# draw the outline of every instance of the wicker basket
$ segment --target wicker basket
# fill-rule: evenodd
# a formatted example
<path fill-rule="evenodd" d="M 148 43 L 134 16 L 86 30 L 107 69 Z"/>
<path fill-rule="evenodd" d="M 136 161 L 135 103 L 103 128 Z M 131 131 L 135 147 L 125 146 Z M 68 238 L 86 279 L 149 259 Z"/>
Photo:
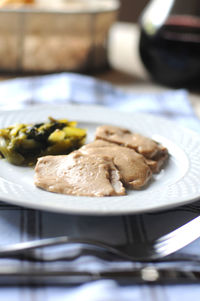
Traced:
<path fill-rule="evenodd" d="M 76 72 L 89 71 L 103 67 L 106 61 L 106 40 L 110 27 L 116 19 L 119 6 L 118 0 L 74 0 L 73 5 L 67 4 L 56 8 L 53 6 L 48 8 L 44 6 L 30 6 L 7 8 L 0 9 L 0 72 L 13 73 L 45 73 L 65 71 L 72 71 Z"/>

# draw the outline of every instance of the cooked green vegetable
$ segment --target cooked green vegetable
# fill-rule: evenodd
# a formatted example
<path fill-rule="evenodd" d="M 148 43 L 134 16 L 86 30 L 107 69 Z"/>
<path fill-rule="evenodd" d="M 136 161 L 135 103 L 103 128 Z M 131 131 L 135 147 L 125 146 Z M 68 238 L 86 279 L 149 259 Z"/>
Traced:
<path fill-rule="evenodd" d="M 49 122 L 36 124 L 18 124 L 4 129 L 0 129 L 0 152 L 1 156 L 7 159 L 11 163 L 17 165 L 33 165 L 38 157 L 46 155 L 50 155 L 67 154 L 72 151 L 78 148 L 84 144 L 86 136 L 86 129 L 76 128 L 76 122 L 63 119 L 57 120 L 49 116 Z"/>

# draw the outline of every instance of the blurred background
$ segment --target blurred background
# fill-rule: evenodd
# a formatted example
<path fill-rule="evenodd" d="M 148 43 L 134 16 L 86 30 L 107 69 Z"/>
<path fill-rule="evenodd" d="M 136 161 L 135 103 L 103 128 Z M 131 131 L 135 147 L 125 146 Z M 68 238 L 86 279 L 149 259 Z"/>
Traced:
<path fill-rule="evenodd" d="M 200 65 L 200 0 L 120 0 L 4 0 L 0 0 L 0 73 L 12 75 L 31 75 L 61 72 L 65 71 L 92 74 L 99 72 L 104 72 L 110 68 L 143 80 L 147 79 L 164 86 L 199 89 Z"/>
<path fill-rule="evenodd" d="M 133 36 L 128 27 L 126 29 L 122 24 L 122 33 L 119 26 L 111 31 L 111 27 L 118 22 L 125 23 L 131 25 L 137 23 L 141 13 L 147 3 L 147 0 L 120 0 L 42 0 L 0 0 L 0 74 L 17 75 L 49 73 L 66 71 L 90 73 L 104 70 L 110 66 L 115 68 L 115 57 L 118 62 L 118 55 L 121 51 L 118 47 L 118 39 L 125 39 L 131 55 L 134 54 L 133 46 L 137 48 L 138 41 L 134 42 L 132 40 Z M 122 52 L 119 64 L 123 71 L 126 64 L 123 59 L 128 55 Z M 126 35 L 130 32 L 128 38 Z M 131 61 L 128 65 L 132 65 Z"/>
<path fill-rule="evenodd" d="M 138 19 L 141 13 L 145 7 L 149 0 L 121 0 L 121 5 L 119 13 L 119 20 L 125 22 L 138 22 Z"/>

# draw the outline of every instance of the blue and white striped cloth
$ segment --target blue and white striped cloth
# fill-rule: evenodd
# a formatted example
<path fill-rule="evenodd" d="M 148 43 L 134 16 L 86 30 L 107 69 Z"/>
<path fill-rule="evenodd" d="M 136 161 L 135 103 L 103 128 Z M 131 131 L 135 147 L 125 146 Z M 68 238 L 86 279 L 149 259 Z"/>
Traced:
<path fill-rule="evenodd" d="M 61 104 L 65 103 L 96 104 L 115 108 L 123 111 L 142 112 L 148 112 L 175 120 L 184 126 L 200 132 L 200 122 L 196 117 L 188 100 L 188 93 L 184 90 L 169 91 L 155 94 L 126 93 L 119 89 L 107 83 L 95 80 L 94 78 L 80 75 L 63 73 L 62 74 L 10 80 L 0 83 L 0 110 L 19 109 L 37 104 Z M 132 241 L 140 239 L 151 239 L 172 230 L 198 214 L 194 208 L 189 206 L 166 212 L 133 216 L 101 217 L 72 215 L 43 212 L 10 205 L 2 202 L 0 206 L 0 243 L 5 244 L 41 238 L 64 235 L 92 237 L 116 243 Z M 181 297 L 182 301 L 191 299 L 198 300 L 200 293 L 200 286 L 196 285 L 141 285 L 130 284 L 121 286 L 113 280 L 100 280 L 78 286 L 58 287 L 47 286 L 37 287 L 23 286 L 25 287 L 0 287 L 0 300 L 5 301 L 55 301 L 65 300 L 76 301 L 80 300 L 95 301 L 134 301 L 138 300 L 153 301 L 174 301 Z M 84 253 L 82 256 L 74 260 L 58 263 L 47 263 L 54 268 L 60 267 L 73 270 L 96 271 L 111 271 L 115 269 L 123 270 L 125 268 L 131 270 L 136 267 L 145 266 L 145 264 L 117 259 L 101 258 Z M 171 256 L 174 258 L 186 255 L 200 258 L 200 239 Z M 19 260 L 0 259 L 0 267 L 12 265 L 18 267 L 26 265 L 32 267 L 35 263 L 27 263 L 23 258 Z M 157 266 L 181 266 L 181 262 L 168 262 L 166 263 L 158 263 Z M 69 250 L 69 246 L 56 248 L 53 252 L 61 252 Z M 39 263 L 41 267 L 46 264 Z M 198 202 L 194 207 L 199 207 Z"/>

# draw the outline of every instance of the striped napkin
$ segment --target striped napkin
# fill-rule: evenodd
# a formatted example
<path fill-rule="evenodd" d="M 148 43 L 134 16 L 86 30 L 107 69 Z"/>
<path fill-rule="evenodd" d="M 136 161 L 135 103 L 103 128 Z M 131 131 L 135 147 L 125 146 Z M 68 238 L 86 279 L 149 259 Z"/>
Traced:
<path fill-rule="evenodd" d="M 167 91 L 163 93 L 151 94 L 127 93 L 105 82 L 98 81 L 93 78 L 76 74 L 61 74 L 11 80 L 0 83 L 0 110 L 17 109 L 40 104 L 62 104 L 66 103 L 91 104 L 96 104 L 130 112 L 148 112 L 175 120 L 184 126 L 200 132 L 200 123 L 189 104 L 187 91 L 183 90 Z M 103 216 L 99 217 L 52 213 L 18 207 L 0 202 L 0 238 L 1 244 L 6 244 L 41 238 L 45 238 L 64 235 L 69 235 L 73 237 L 81 237 L 96 238 L 116 244 L 154 239 L 173 230 L 198 215 L 199 202 L 186 206 L 163 212 L 132 216 Z M 22 287 L 17 286 L 12 288 L 2 287 L 0 291 L 0 300 L 6 300 L 19 301 L 23 300 L 38 301 L 68 300 L 72 301 L 83 300 L 92 301 L 153 300 L 166 301 L 176 300 L 181 295 L 182 301 L 192 298 L 198 298 L 200 291 L 200 287 L 195 285 L 164 285 L 136 285 L 132 284 L 122 285 L 113 280 L 100 280 L 78 285 L 69 285 L 65 287 L 54 287 L 46 285 L 31 287 L 29 283 Z M 139 267 L 146 267 L 148 263 L 131 262 L 108 254 L 104 256 L 95 256 L 86 251 L 82 253 L 80 245 L 67 245 L 39 250 L 41 256 L 45 254 L 50 256 L 54 254 L 82 254 L 66 261 L 46 263 L 36 263 L 27 261 L 23 256 L 19 259 L 0 259 L 0 267 L 5 268 L 10 266 L 18 268 L 23 267 L 33 268 L 37 267 L 44 268 L 48 266 L 54 269 L 60 268 L 73 271 L 79 271 L 98 272 L 118 270 L 132 270 Z M 155 263 L 156 267 L 183 266 L 183 262 L 173 260 L 186 256 L 199 259 L 200 239 L 172 255 L 167 262 Z M 196 264 L 191 263 L 184 266 L 188 269 L 192 267 L 200 270 Z"/>

